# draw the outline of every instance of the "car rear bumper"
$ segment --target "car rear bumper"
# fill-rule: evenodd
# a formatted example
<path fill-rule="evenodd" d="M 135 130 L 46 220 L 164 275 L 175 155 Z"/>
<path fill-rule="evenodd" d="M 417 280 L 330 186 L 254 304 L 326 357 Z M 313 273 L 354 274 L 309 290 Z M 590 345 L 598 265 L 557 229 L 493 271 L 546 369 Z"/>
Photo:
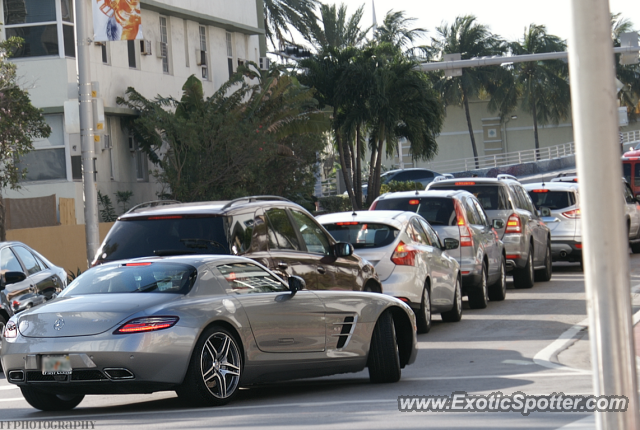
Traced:
<path fill-rule="evenodd" d="M 552 240 L 551 245 L 552 261 L 559 261 L 580 262 L 582 259 L 582 243 L 574 240 Z"/>
<path fill-rule="evenodd" d="M 401 299 L 407 299 L 411 308 L 419 308 L 422 300 L 422 290 L 424 287 L 424 279 L 417 279 L 416 269 L 412 266 L 396 266 L 390 276 L 382 282 L 382 289 L 383 293 Z"/>
<path fill-rule="evenodd" d="M 522 268 L 527 264 L 528 248 L 524 234 L 505 234 L 502 239 L 506 256 L 507 271 L 509 271 L 518 268 Z"/>

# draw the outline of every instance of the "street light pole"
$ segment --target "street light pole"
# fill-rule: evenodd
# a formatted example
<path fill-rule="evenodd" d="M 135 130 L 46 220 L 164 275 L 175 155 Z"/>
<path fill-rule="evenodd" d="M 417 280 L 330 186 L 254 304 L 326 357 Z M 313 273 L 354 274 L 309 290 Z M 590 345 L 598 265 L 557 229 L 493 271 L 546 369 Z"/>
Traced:
<path fill-rule="evenodd" d="M 611 36 L 609 0 L 572 0 L 571 31 L 568 45 L 573 119 L 576 148 L 576 161 L 581 191 L 581 203 L 583 254 L 594 386 L 596 395 L 625 395 L 629 401 L 626 413 L 596 412 L 596 428 L 607 430 L 635 430 L 640 428 L 634 344 L 632 334 L 628 245 L 628 233 L 624 224 L 622 172 L 619 153 L 614 58 Z"/>
<path fill-rule="evenodd" d="M 86 0 L 75 0 L 76 11 L 77 57 L 79 88 L 79 101 L 82 165 L 84 197 L 84 210 L 87 256 L 88 265 L 92 261 L 99 246 L 98 213 L 95 160 L 94 127 L 91 87 L 90 66 L 90 55 L 89 48 L 92 44 L 88 27 Z"/>

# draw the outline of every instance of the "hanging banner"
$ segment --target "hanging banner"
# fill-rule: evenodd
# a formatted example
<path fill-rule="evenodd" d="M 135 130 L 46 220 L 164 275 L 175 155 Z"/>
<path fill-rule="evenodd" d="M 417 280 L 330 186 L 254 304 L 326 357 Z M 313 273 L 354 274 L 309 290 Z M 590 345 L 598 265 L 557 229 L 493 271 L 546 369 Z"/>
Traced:
<path fill-rule="evenodd" d="M 130 40 L 143 39 L 141 21 L 140 0 L 92 0 L 92 6 L 94 29 L 94 41 L 98 42 L 124 40 Z"/>

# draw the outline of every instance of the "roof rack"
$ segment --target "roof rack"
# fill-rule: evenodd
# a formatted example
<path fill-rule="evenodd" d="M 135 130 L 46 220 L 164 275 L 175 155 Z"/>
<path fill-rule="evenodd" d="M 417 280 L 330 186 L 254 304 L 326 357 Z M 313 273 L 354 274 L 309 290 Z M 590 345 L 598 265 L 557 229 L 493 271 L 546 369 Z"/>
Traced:
<path fill-rule="evenodd" d="M 269 201 L 269 200 L 273 201 L 274 200 L 279 201 L 292 202 L 290 200 L 283 197 L 277 196 L 266 195 L 264 196 L 251 196 L 238 198 L 231 201 L 226 204 L 222 207 L 222 210 L 226 209 L 232 206 L 237 203 L 245 201 L 249 203 L 256 201 L 260 201 L 262 200 Z"/>
<path fill-rule="evenodd" d="M 141 209 L 167 205 L 176 204 L 182 203 L 182 202 L 175 200 L 156 200 L 154 201 L 150 201 L 139 204 L 128 210 L 126 213 L 131 213 L 137 210 Z"/>
<path fill-rule="evenodd" d="M 443 174 L 436 176 L 432 182 L 438 182 L 449 179 L 454 179 L 455 177 L 451 174 Z"/>
<path fill-rule="evenodd" d="M 496 176 L 498 180 L 514 180 L 519 182 L 518 178 L 513 175 L 507 174 L 500 174 Z"/>

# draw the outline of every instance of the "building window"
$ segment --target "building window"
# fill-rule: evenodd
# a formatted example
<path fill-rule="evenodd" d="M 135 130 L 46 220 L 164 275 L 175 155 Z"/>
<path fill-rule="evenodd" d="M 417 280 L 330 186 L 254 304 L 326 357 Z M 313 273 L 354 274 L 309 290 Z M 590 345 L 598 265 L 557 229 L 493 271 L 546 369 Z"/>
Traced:
<path fill-rule="evenodd" d="M 45 56 L 60 56 L 75 57 L 75 51 L 73 13 L 73 0 L 61 0 L 60 17 L 56 12 L 56 0 L 4 0 L 4 20 L 6 27 L 6 37 L 21 37 L 25 42 L 12 56 L 17 58 Z"/>
<path fill-rule="evenodd" d="M 114 168 L 114 164 L 113 137 L 113 122 L 114 120 L 110 117 L 105 117 L 105 133 L 103 137 L 104 139 L 104 147 L 107 152 L 110 171 L 110 179 L 115 180 Z"/>
<path fill-rule="evenodd" d="M 207 50 L 207 46 L 206 27 L 202 26 L 199 26 L 200 53 L 199 63 L 201 64 L 202 68 L 202 79 L 208 79 L 208 73 Z"/>
<path fill-rule="evenodd" d="M 64 140 L 63 119 L 63 115 L 45 115 L 45 120 L 51 128 L 51 136 L 47 139 L 40 139 L 32 141 L 34 149 L 22 157 L 18 164 L 19 170 L 27 168 L 27 174 L 24 180 L 29 181 L 56 180 L 67 179 L 66 168 L 66 156 Z"/>
<path fill-rule="evenodd" d="M 144 152 L 139 146 L 132 132 L 130 132 L 128 137 L 129 143 L 129 149 L 133 154 L 135 158 L 135 163 L 136 179 L 139 181 L 146 181 L 148 178 L 147 165 L 148 167 L 146 154 Z"/>
<path fill-rule="evenodd" d="M 226 35 L 226 42 L 228 61 L 228 65 L 229 77 L 230 79 L 233 74 L 234 69 L 233 62 L 233 51 L 232 38 L 232 34 L 227 32 Z"/>
<path fill-rule="evenodd" d="M 161 54 L 162 56 L 162 63 L 163 71 L 166 75 L 170 73 L 169 67 L 168 50 L 168 40 L 167 21 L 167 17 L 160 17 L 160 46 L 162 50 Z"/>
<path fill-rule="evenodd" d="M 134 69 L 137 68 L 136 56 L 135 45 L 135 41 L 131 40 L 128 40 L 127 43 L 128 55 L 128 59 L 129 67 Z"/>
<path fill-rule="evenodd" d="M 185 59 L 185 63 L 187 68 L 190 67 L 189 54 L 189 45 L 188 26 L 188 22 L 189 21 L 185 20 L 183 21 L 184 27 L 184 39 Z"/>
<path fill-rule="evenodd" d="M 101 50 L 101 56 L 103 64 L 110 64 L 109 59 L 109 55 L 107 42 L 100 42 Z"/>

